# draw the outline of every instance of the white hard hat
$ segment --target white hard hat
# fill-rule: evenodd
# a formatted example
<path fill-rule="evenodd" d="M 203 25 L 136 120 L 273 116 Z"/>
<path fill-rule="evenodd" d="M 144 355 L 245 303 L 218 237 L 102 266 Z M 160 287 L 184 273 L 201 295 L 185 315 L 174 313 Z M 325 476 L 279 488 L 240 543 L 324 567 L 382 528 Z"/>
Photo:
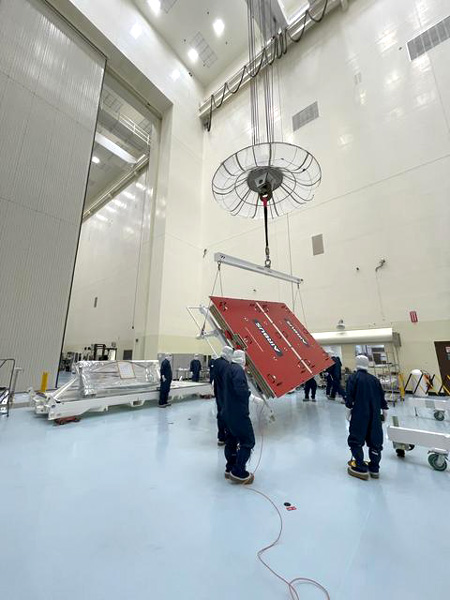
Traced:
<path fill-rule="evenodd" d="M 240 365 L 244 368 L 246 360 L 245 352 L 242 350 L 235 350 L 233 354 L 232 361 L 232 362 Z"/>
<path fill-rule="evenodd" d="M 369 360 L 367 356 L 363 355 L 357 355 L 356 358 L 356 369 L 359 370 L 363 370 L 368 371 L 369 367 Z"/>
<path fill-rule="evenodd" d="M 221 354 L 221 356 L 230 362 L 231 362 L 233 355 L 233 348 L 231 348 L 231 347 L 227 345 L 223 347 Z"/>

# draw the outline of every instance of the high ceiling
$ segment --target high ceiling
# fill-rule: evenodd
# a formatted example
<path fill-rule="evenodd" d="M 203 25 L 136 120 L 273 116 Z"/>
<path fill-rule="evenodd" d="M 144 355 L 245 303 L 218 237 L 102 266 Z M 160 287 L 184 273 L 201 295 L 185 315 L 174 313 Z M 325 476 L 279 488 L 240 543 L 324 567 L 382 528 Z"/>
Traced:
<path fill-rule="evenodd" d="M 133 0 L 146 18 L 171 47 L 190 72 L 205 86 L 214 81 L 226 68 L 240 57 L 247 50 L 247 6 L 245 0 L 160 0 L 160 9 L 158 15 L 150 6 L 159 0 Z M 221 36 L 216 35 L 212 24 L 219 18 L 224 22 L 225 27 Z M 188 56 L 188 52 L 192 47 L 199 52 L 199 57 L 195 63 Z"/>
<path fill-rule="evenodd" d="M 171 47 L 190 72 L 206 87 L 219 77 L 225 70 L 245 53 L 248 47 L 247 18 L 247 0 L 133 0 L 144 16 Z M 281 11 L 289 22 L 309 5 L 308 0 L 270 0 L 271 9 Z M 214 23 L 220 19 L 225 26 L 220 36 L 215 32 Z M 195 62 L 187 55 L 192 48 L 200 54 Z"/>

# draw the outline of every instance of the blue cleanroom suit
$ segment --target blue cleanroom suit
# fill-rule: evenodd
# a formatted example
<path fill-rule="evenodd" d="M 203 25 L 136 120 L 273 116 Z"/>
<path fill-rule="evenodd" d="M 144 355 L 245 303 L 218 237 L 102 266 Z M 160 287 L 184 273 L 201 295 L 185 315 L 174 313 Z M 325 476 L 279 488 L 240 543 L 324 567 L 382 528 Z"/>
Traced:
<path fill-rule="evenodd" d="M 199 382 L 201 370 L 201 362 L 197 359 L 193 359 L 190 364 L 190 370 L 192 374 L 192 381 L 197 382 Z"/>
<path fill-rule="evenodd" d="M 359 471 L 367 472 L 367 467 L 364 461 L 363 447 L 365 442 L 369 448 L 369 472 L 378 473 L 381 456 L 383 437 L 381 414 L 381 410 L 387 410 L 388 407 L 380 381 L 375 377 L 364 370 L 358 370 L 348 378 L 347 387 L 346 407 L 352 410 L 351 416 L 348 443 L 356 463 L 356 467 Z"/>
<path fill-rule="evenodd" d="M 249 401 L 250 393 L 244 369 L 236 363 L 231 363 L 226 371 L 224 382 L 223 408 L 221 413 L 225 421 L 227 433 L 226 437 L 225 456 L 227 461 L 226 470 L 237 477 L 242 478 L 248 475 L 245 467 L 255 443 L 255 437 L 249 414 Z"/>
<path fill-rule="evenodd" d="M 168 398 L 172 380 L 172 370 L 170 362 L 166 357 L 161 363 L 160 372 L 160 392 L 159 405 L 163 406 L 168 403 Z"/>
<path fill-rule="evenodd" d="M 218 357 L 214 362 L 213 375 L 214 373 L 213 381 L 214 393 L 216 401 L 217 409 L 218 442 L 226 442 L 226 428 L 224 419 L 222 413 L 224 402 L 224 391 L 226 374 L 230 366 L 230 362 L 223 357 Z"/>

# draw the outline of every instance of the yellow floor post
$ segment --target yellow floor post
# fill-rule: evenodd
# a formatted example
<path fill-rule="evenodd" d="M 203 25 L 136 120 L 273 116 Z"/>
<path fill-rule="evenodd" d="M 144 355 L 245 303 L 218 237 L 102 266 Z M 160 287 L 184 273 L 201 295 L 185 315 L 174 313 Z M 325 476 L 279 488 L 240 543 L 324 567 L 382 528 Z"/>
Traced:
<path fill-rule="evenodd" d="M 400 396 L 403 401 L 405 399 L 405 395 L 404 378 L 402 373 L 399 373 L 398 376 L 399 386 Z"/>
<path fill-rule="evenodd" d="M 48 384 L 49 372 L 43 372 L 42 374 L 40 391 L 41 393 L 45 393 L 47 389 Z"/>

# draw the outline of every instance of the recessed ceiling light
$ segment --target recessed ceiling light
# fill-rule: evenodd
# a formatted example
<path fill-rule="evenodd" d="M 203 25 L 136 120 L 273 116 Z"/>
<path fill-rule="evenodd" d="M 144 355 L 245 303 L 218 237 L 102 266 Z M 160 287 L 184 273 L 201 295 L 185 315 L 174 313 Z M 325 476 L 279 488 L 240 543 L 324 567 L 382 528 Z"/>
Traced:
<path fill-rule="evenodd" d="M 223 34 L 225 27 L 224 21 L 221 19 L 216 19 L 213 24 L 214 32 L 215 30 L 216 35 L 220 37 Z"/>
<path fill-rule="evenodd" d="M 161 8 L 161 4 L 160 0 L 147 0 L 149 6 L 155 14 L 156 15 L 158 15 L 160 12 Z"/>
<path fill-rule="evenodd" d="M 136 186 L 137 188 L 144 191 L 146 190 L 146 188 L 142 183 L 138 182 L 137 181 Z"/>
<path fill-rule="evenodd" d="M 126 191 L 125 193 L 124 191 L 124 196 L 131 200 L 134 200 L 135 199 L 135 195 L 131 194 L 131 193 Z"/>
<path fill-rule="evenodd" d="M 96 164 L 99 164 L 100 163 L 100 159 L 96 156 L 92 156 L 92 162 Z"/>
<path fill-rule="evenodd" d="M 142 28 L 140 24 L 139 23 L 135 23 L 131 29 L 130 31 L 130 35 L 135 39 L 137 39 L 141 36 L 142 32 Z"/>
<path fill-rule="evenodd" d="M 173 81 L 177 81 L 179 78 L 181 74 L 179 70 L 177 69 L 175 69 L 170 75 Z"/>
<path fill-rule="evenodd" d="M 188 56 L 192 62 L 196 62 L 197 61 L 199 56 L 197 50 L 193 49 L 195 48 L 190 48 L 188 52 Z"/>

